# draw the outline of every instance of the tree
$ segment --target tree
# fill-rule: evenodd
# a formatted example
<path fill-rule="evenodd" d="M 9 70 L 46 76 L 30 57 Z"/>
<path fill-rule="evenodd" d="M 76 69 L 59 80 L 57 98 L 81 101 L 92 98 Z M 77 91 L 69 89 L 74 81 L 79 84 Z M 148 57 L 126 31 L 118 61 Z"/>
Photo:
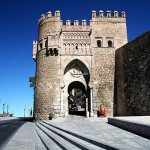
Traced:
<path fill-rule="evenodd" d="M 32 87 L 35 88 L 35 83 L 36 77 L 34 75 L 33 77 L 29 77 L 30 87 L 31 89 Z"/>

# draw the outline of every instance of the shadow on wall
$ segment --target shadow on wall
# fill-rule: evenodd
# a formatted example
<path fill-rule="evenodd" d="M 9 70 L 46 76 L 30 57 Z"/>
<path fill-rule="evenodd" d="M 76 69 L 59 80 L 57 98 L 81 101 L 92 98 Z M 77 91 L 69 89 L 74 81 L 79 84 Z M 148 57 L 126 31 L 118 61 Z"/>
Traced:
<path fill-rule="evenodd" d="M 116 51 L 115 70 L 115 76 L 114 107 L 114 115 L 117 116 L 129 116 L 150 115 L 150 71 L 149 73 L 150 67 L 150 31 L 149 31 L 144 34 L 120 48 Z"/>

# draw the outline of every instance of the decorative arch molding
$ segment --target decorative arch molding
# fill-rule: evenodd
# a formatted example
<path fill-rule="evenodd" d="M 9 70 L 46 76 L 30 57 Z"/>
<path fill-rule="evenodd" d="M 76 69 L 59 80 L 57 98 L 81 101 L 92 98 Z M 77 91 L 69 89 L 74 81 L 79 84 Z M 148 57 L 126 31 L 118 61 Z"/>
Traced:
<path fill-rule="evenodd" d="M 90 50 L 90 45 L 92 45 L 88 42 L 74 42 L 70 41 L 72 42 L 63 42 L 63 50 L 62 54 L 75 54 L 86 55 L 91 53 Z M 71 48 L 71 52 L 70 50 Z"/>
<path fill-rule="evenodd" d="M 72 77 L 76 78 L 76 81 L 78 77 L 79 78 L 82 76 L 85 80 L 87 85 L 89 83 L 90 79 L 90 73 L 88 68 L 82 61 L 78 59 L 75 59 L 73 60 L 65 67 L 64 71 L 64 75 L 69 72 Z"/>
<path fill-rule="evenodd" d="M 77 70 L 74 70 L 74 74 L 71 72 L 70 73 L 70 74 L 75 75 L 79 75 L 82 74 L 84 76 L 90 76 L 89 70 L 87 66 L 80 60 L 79 59 L 75 59 L 73 60 L 68 64 L 66 66 L 64 70 L 64 75 L 69 71 L 73 69 L 75 69 Z M 75 77 L 77 76 L 73 76 Z"/>
<path fill-rule="evenodd" d="M 63 32 L 63 39 L 89 39 L 90 37 L 89 32 Z"/>

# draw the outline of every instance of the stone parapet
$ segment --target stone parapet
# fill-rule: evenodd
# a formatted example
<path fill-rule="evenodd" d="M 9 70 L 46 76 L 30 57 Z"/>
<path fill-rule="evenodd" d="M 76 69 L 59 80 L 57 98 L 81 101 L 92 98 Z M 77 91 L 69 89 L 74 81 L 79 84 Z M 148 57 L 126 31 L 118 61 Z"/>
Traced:
<path fill-rule="evenodd" d="M 136 122 L 138 123 L 134 122 L 134 119 L 129 121 L 130 120 L 124 120 L 124 119 L 117 117 L 113 117 L 115 118 L 108 118 L 108 123 L 112 125 L 128 131 L 141 136 L 145 138 L 146 138 L 150 139 L 150 125 L 148 124 L 143 124 L 142 122 L 140 123 Z"/>
<path fill-rule="evenodd" d="M 55 19 L 60 20 L 61 14 L 61 13 L 58 9 L 56 12 L 55 10 L 54 16 L 53 16 L 51 11 L 47 12 L 46 14 L 42 14 L 38 22 L 40 23 L 44 20 L 51 19 L 53 21 Z"/>
<path fill-rule="evenodd" d="M 106 13 L 102 10 L 99 11 L 99 15 L 97 17 L 97 13 L 94 9 L 92 12 L 92 19 L 97 18 L 104 18 L 102 17 L 107 18 L 105 17 L 110 18 L 126 18 L 126 14 L 123 10 L 120 15 L 118 12 L 119 11 L 114 11 L 112 16 L 112 12 L 108 10 L 107 12 L 106 10 Z M 105 16 L 105 14 L 106 14 L 106 15 Z"/>

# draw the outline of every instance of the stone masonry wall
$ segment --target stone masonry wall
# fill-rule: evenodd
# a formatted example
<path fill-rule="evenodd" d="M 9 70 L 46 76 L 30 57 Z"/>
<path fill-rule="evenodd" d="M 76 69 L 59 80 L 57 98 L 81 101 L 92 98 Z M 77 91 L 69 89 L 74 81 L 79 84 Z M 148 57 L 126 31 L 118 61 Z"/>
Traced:
<path fill-rule="evenodd" d="M 93 70 L 92 71 L 93 91 L 93 105 L 94 115 L 96 115 L 100 105 L 104 105 L 106 108 L 106 115 L 111 116 L 113 116 L 113 112 L 114 82 L 115 62 L 115 50 L 119 48 L 123 45 L 127 43 L 126 17 L 125 19 L 125 17 L 101 17 L 101 15 L 97 16 L 94 15 L 90 21 L 90 25 L 92 28 L 92 36 L 91 40 L 92 46 L 92 52 L 93 56 L 92 61 L 92 66 Z M 97 40 L 101 40 L 101 48 L 97 48 Z M 112 43 L 112 47 L 108 47 L 108 41 L 111 40 L 113 44 Z"/>
<path fill-rule="evenodd" d="M 37 56 L 36 71 L 36 84 L 35 88 L 34 109 L 34 116 L 36 119 L 37 120 L 47 120 L 49 116 L 49 113 L 54 111 L 54 112 L 58 113 L 55 111 L 60 111 L 60 95 L 57 93 L 60 93 L 59 84 L 59 59 L 58 57 L 60 56 L 50 56 L 46 57 L 45 55 L 46 51 L 44 50 L 41 51 L 40 50 Z"/>
<path fill-rule="evenodd" d="M 103 49 L 96 50 L 94 51 L 93 56 L 93 68 L 92 72 L 93 86 L 93 109 L 95 114 L 98 109 L 99 109 L 100 104 L 104 105 L 106 108 L 106 112 L 108 116 L 113 115 L 113 102 L 114 84 L 114 77 L 115 59 L 115 48 L 101 48 Z"/>
<path fill-rule="evenodd" d="M 116 65 L 115 86 L 115 115 L 121 116 L 122 115 L 150 115 L 150 31 L 149 31 L 124 46 L 116 51 Z"/>
<path fill-rule="evenodd" d="M 53 32 L 57 32 L 61 30 L 60 29 L 62 26 L 62 21 L 60 20 L 60 16 L 58 17 L 59 16 L 54 16 L 48 17 L 50 16 L 45 15 L 44 19 L 41 15 L 40 23 L 39 21 L 39 26 L 38 30 L 39 30 L 38 36 L 38 40 L 40 40 L 44 38 L 48 38 L 46 37 L 50 34 L 49 33 Z"/>
<path fill-rule="evenodd" d="M 127 37 L 126 22 L 126 18 L 109 18 L 101 17 L 103 18 L 95 17 L 97 18 L 92 18 L 91 22 L 90 20 L 90 25 L 92 28 L 92 33 L 93 33 L 91 41 L 92 41 L 92 46 L 95 47 L 96 47 L 96 42 L 100 37 L 100 39 L 102 42 L 102 47 L 108 47 L 108 40 L 111 40 L 113 43 L 113 47 L 115 47 L 117 49 L 121 47 L 122 46 L 127 43 Z"/>

